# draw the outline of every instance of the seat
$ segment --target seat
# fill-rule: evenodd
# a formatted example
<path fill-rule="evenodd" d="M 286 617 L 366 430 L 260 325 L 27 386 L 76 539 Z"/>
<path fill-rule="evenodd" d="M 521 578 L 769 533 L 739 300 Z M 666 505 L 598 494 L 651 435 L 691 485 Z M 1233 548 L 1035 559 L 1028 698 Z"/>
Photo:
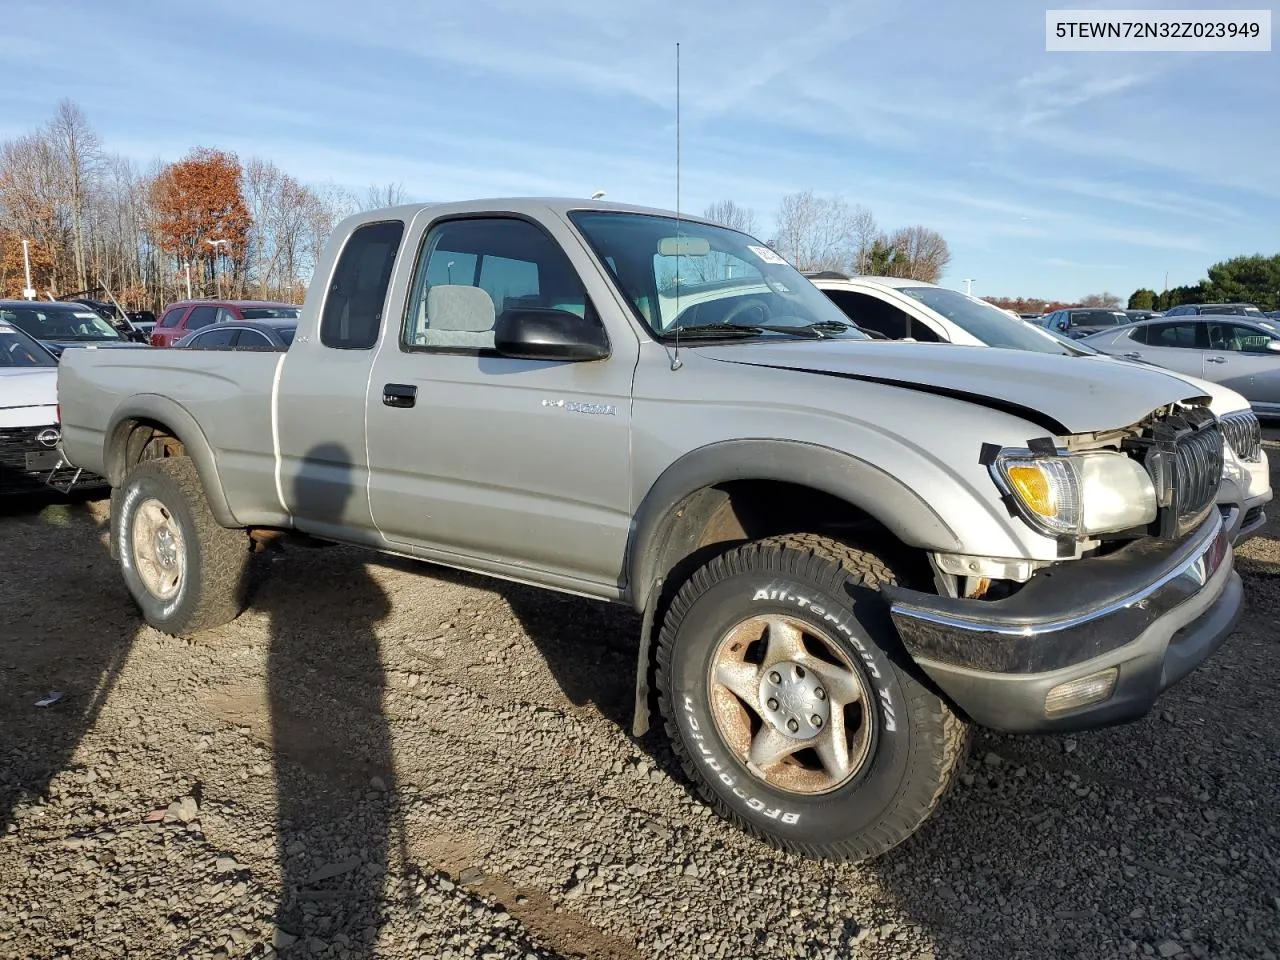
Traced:
<path fill-rule="evenodd" d="M 426 296 L 420 303 L 417 331 L 414 338 L 414 345 L 476 349 L 492 349 L 495 343 L 493 329 L 496 317 L 495 305 L 487 291 L 468 285 L 437 285 L 429 288 Z"/>

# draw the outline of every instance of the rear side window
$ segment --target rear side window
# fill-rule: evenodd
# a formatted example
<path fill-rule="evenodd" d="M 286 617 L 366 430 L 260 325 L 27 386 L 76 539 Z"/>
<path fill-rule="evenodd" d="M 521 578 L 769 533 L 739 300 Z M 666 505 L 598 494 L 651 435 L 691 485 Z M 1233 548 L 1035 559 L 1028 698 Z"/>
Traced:
<path fill-rule="evenodd" d="M 186 330 L 195 330 L 209 325 L 215 322 L 218 312 L 217 308 L 210 306 L 198 306 L 193 309 L 189 317 L 185 326 Z"/>
<path fill-rule="evenodd" d="M 177 326 L 180 319 L 187 308 L 185 307 L 175 307 L 166 312 L 157 325 L 163 328 L 169 328 Z"/>
<path fill-rule="evenodd" d="M 376 342 L 381 326 L 388 286 L 404 228 L 402 220 L 362 225 L 353 232 L 340 255 L 327 294 L 320 327 L 321 344 L 336 349 L 370 349 Z"/>
<path fill-rule="evenodd" d="M 911 338 L 923 342 L 936 342 L 940 339 L 933 330 L 898 307 L 870 295 L 852 291 L 838 290 L 825 290 L 825 294 L 860 328 L 878 332 L 893 340 Z"/>
<path fill-rule="evenodd" d="M 1147 338 L 1145 342 L 1151 346 L 1190 349 L 1203 348 L 1199 338 L 1203 325 L 1194 321 L 1152 324 L 1147 327 Z"/>
<path fill-rule="evenodd" d="M 234 341 L 236 331 L 232 329 L 215 329 L 193 337 L 188 346 L 207 348 L 231 346 Z"/>

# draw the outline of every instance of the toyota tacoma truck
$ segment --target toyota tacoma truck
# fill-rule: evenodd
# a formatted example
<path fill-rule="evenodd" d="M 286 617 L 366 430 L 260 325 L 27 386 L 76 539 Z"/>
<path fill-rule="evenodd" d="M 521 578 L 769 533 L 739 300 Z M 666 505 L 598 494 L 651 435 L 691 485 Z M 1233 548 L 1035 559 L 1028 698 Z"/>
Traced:
<path fill-rule="evenodd" d="M 1242 612 L 1242 588 L 1216 499 L 1223 469 L 1223 429 L 1196 387 L 1161 370 L 1007 349 L 870 340 L 779 254 L 746 234 L 663 211 L 577 200 L 522 199 L 405 206 L 359 214 L 339 224 L 318 264 L 288 350 L 66 351 L 59 372 L 65 457 L 113 484 L 110 539 L 126 585 L 150 625 L 183 636 L 231 621 L 247 604 L 245 573 L 254 543 L 287 535 L 353 544 L 634 607 L 641 615 L 633 734 L 645 734 L 656 709 L 689 777 L 717 812 L 770 844 L 814 858 L 868 859 L 906 839 L 931 815 L 962 765 L 972 725 L 1023 734 L 1093 729 L 1136 719 L 1223 643 Z"/>

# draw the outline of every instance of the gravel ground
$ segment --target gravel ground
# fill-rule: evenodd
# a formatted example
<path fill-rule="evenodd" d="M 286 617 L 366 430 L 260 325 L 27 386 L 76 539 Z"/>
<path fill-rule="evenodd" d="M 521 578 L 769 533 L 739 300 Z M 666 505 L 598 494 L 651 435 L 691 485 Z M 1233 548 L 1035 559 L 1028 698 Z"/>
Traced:
<path fill-rule="evenodd" d="M 1280 522 L 1241 552 L 1251 612 L 1216 659 L 1165 697 L 1149 719 L 1123 728 L 1071 737 L 1015 738 L 978 734 L 967 772 L 937 816 L 913 839 L 878 861 L 860 866 L 806 862 L 768 850 L 711 816 L 689 793 L 658 734 L 636 741 L 627 736 L 637 620 L 621 609 L 338 548 L 295 551 L 264 559 L 252 609 L 233 624 L 186 642 L 143 627 L 106 553 L 106 502 L 0 504 L 0 957 L 496 957 L 1025 958 L 1130 956 L 1275 958 L 1280 949 L 1280 665 Z"/>

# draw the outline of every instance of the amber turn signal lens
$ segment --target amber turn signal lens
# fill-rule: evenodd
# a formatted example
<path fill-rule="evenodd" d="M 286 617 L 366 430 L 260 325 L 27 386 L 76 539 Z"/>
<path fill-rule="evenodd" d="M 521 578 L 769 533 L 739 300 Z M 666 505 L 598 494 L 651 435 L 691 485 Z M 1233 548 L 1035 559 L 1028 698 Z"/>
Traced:
<path fill-rule="evenodd" d="M 1054 517 L 1057 513 L 1057 507 L 1048 478 L 1039 467 L 1027 465 L 1012 465 L 1007 468 L 1008 480 L 1021 500 L 1030 510 L 1044 517 Z"/>

